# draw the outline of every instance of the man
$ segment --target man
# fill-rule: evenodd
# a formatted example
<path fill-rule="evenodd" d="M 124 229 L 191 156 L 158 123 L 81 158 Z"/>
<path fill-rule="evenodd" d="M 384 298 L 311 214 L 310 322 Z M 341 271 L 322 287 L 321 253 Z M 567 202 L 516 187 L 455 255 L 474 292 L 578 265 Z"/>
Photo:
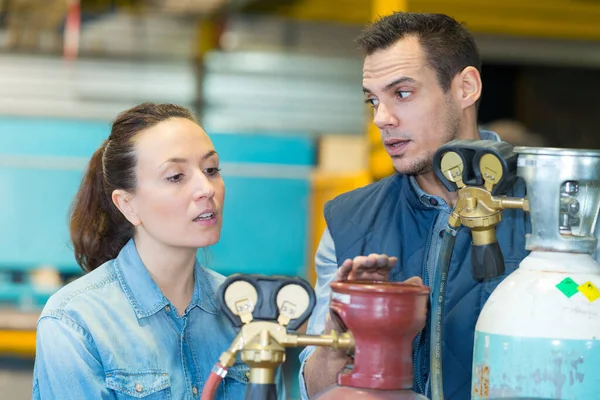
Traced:
<path fill-rule="evenodd" d="M 477 139 L 500 140 L 495 133 L 477 130 L 477 107 L 482 90 L 479 55 L 473 38 L 467 30 L 450 17 L 443 15 L 408 13 L 396 13 L 381 19 L 364 30 L 357 41 L 366 53 L 363 72 L 363 88 L 366 102 L 373 107 L 375 125 L 380 129 L 383 142 L 397 173 L 378 182 L 340 196 L 325 205 L 326 228 L 316 255 L 317 282 L 316 287 L 318 301 L 308 325 L 308 333 L 318 334 L 336 328 L 328 315 L 330 282 L 341 279 L 379 279 L 429 284 L 433 281 L 442 233 L 458 196 L 446 190 L 433 174 L 432 157 L 440 146 L 454 139 Z M 470 400 L 472 352 L 475 324 L 484 303 L 500 281 L 517 267 L 519 262 L 527 255 L 525 248 L 526 218 L 522 211 L 506 210 L 497 229 L 497 236 L 505 258 L 506 275 L 480 283 L 472 277 L 470 259 L 471 233 L 466 227 L 460 229 L 456 239 L 447 285 L 443 346 L 444 393 L 447 400 Z M 326 348 L 306 348 L 301 355 L 300 385 L 303 398 L 311 397 L 334 383 L 338 373 L 348 362 L 344 353 Z M 414 391 L 429 394 L 429 324 L 414 343 Z M 511 195 L 524 196 L 523 184 Z"/>

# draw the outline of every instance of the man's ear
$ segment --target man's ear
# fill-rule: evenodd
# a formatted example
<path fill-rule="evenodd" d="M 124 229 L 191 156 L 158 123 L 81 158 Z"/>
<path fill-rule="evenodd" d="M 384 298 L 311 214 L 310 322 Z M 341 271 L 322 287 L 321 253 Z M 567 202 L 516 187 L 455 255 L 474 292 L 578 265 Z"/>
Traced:
<path fill-rule="evenodd" d="M 135 226 L 140 226 L 142 222 L 137 214 L 135 209 L 132 203 L 133 195 L 126 191 L 121 189 L 117 189 L 112 192 L 111 198 L 114 204 L 130 223 L 131 223 Z"/>
<path fill-rule="evenodd" d="M 476 104 L 476 102 L 480 99 L 482 90 L 482 85 L 480 73 L 476 68 L 469 66 L 464 69 L 456 76 L 453 85 L 456 85 L 458 96 L 458 102 L 463 110 Z"/>

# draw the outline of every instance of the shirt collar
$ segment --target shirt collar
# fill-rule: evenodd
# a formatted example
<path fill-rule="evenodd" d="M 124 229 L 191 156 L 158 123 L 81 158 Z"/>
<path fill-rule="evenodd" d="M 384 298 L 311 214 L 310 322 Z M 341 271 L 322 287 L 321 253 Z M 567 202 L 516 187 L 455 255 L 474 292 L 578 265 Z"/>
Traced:
<path fill-rule="evenodd" d="M 152 316 L 169 304 L 168 300 L 154 281 L 143 263 L 137 251 L 134 240 L 130 239 L 120 252 L 113 264 L 114 271 L 123 290 L 138 319 Z M 188 311 L 197 306 L 208 312 L 213 313 L 217 312 L 214 296 L 215 289 L 211 284 L 207 271 L 202 268 L 196 259 L 194 269 L 194 291 Z"/>
<path fill-rule="evenodd" d="M 429 208 L 433 207 L 439 209 L 447 207 L 446 203 L 441 197 L 435 196 L 428 194 L 420 188 L 416 180 L 415 176 L 411 175 L 410 174 L 409 179 L 410 185 L 420 202 L 420 203 Z M 492 131 L 486 130 L 479 130 L 480 136 L 482 140 L 501 141 L 501 140 L 498 134 Z"/>

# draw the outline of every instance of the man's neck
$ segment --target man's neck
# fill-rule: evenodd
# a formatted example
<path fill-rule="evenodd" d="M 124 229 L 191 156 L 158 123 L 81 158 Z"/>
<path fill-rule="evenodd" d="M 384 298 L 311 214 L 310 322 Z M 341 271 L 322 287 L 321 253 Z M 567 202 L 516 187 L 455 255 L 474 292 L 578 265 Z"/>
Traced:
<path fill-rule="evenodd" d="M 432 171 L 427 173 L 415 176 L 416 181 L 419 186 L 425 193 L 442 198 L 446 201 L 446 203 L 452 207 L 454 207 L 458 198 L 457 192 L 449 192 L 442 183 L 438 179 Z"/>

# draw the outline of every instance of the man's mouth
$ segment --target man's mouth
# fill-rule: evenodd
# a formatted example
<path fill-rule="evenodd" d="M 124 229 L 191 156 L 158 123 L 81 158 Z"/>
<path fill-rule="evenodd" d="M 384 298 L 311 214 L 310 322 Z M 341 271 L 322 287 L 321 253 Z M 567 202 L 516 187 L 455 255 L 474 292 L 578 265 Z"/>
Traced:
<path fill-rule="evenodd" d="M 387 147 L 397 147 L 403 144 L 408 142 L 408 140 L 396 139 L 387 139 L 385 140 L 384 141 L 384 145 Z"/>
<path fill-rule="evenodd" d="M 392 156 L 399 155 L 405 148 L 409 143 L 410 142 L 409 140 L 395 139 L 387 139 L 385 140 L 384 141 L 384 145 L 388 153 Z"/>

